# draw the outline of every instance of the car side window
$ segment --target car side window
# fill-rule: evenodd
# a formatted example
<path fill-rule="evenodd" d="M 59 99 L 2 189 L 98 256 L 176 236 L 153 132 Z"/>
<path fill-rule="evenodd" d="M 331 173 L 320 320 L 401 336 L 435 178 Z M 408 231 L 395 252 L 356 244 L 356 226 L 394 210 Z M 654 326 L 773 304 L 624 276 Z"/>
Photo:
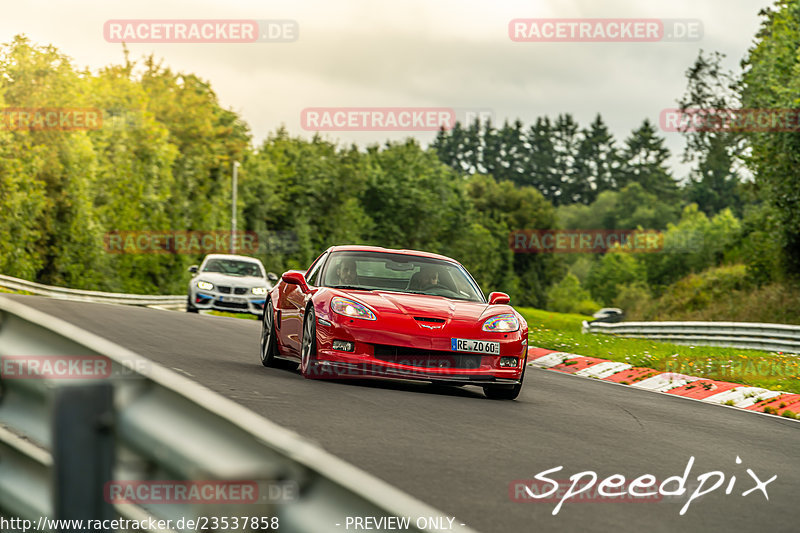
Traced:
<path fill-rule="evenodd" d="M 307 283 L 311 286 L 317 286 L 318 284 L 320 272 L 322 271 L 322 266 L 326 259 L 328 254 L 326 253 L 313 265 L 311 269 L 308 273 L 306 277 Z"/>

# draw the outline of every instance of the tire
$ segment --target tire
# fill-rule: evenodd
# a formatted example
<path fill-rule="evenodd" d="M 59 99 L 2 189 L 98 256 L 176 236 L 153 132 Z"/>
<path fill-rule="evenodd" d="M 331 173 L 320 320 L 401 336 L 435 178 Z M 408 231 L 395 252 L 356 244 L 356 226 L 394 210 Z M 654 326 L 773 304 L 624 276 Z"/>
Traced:
<path fill-rule="evenodd" d="M 300 371 L 304 378 L 309 379 L 319 379 L 317 361 L 316 357 L 317 353 L 316 324 L 316 320 L 313 305 L 310 305 L 306 313 L 303 324 L 303 331 L 301 343 L 301 356 Z"/>
<path fill-rule="evenodd" d="M 527 360 L 527 358 L 523 364 L 523 371 L 520 378 L 520 383 L 515 385 L 488 385 L 483 387 L 484 393 L 487 398 L 494 400 L 515 400 L 519 395 L 523 385 Z"/>
<path fill-rule="evenodd" d="M 261 360 L 262 365 L 266 367 L 274 367 L 279 366 L 276 357 L 278 352 L 272 304 L 270 300 L 267 305 L 263 316 L 260 348 Z"/>
<path fill-rule="evenodd" d="M 187 297 L 186 312 L 189 313 L 198 313 L 198 309 L 191 304 L 191 297 L 189 296 Z"/>

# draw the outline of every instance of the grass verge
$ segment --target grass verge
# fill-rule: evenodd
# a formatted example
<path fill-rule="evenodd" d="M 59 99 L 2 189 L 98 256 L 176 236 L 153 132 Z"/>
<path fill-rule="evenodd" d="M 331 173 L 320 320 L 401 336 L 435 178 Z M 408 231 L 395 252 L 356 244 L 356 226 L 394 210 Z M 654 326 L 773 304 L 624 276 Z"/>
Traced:
<path fill-rule="evenodd" d="M 14 290 L 1 287 L 0 288 L 0 293 L 16 294 L 29 295 L 33 295 L 33 293 L 27 291 L 21 290 Z"/>
<path fill-rule="evenodd" d="M 589 318 L 581 315 L 557 313 L 530 308 L 516 308 L 528 321 L 530 345 L 538 347 L 628 363 L 634 366 L 653 368 L 662 371 L 677 372 L 717 380 L 744 384 L 778 391 L 800 393 L 800 356 L 781 353 L 705 346 L 687 346 L 641 339 L 622 338 L 610 335 L 581 334 L 581 322 Z"/>
<path fill-rule="evenodd" d="M 211 310 L 207 313 L 215 316 L 219 316 L 235 318 L 247 319 L 254 320 L 259 320 L 255 315 L 244 313 L 233 313 Z"/>

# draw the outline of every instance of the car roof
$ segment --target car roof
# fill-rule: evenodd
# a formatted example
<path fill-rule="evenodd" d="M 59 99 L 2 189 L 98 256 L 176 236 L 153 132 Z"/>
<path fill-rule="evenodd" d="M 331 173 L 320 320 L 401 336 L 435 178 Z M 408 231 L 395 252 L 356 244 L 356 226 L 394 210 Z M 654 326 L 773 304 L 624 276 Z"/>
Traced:
<path fill-rule="evenodd" d="M 423 251 L 404 249 L 393 249 L 374 246 L 360 245 L 340 245 L 331 247 L 327 250 L 331 252 L 338 251 L 358 251 L 377 252 L 390 253 L 413 256 L 417 256 L 442 260 L 458 264 L 460 265 L 460 263 L 454 259 L 446 256 Z"/>
<path fill-rule="evenodd" d="M 243 260 L 253 262 L 262 263 L 259 259 L 253 257 L 241 255 L 231 254 L 208 254 L 204 257 L 203 262 L 209 259 L 228 259 Z"/>

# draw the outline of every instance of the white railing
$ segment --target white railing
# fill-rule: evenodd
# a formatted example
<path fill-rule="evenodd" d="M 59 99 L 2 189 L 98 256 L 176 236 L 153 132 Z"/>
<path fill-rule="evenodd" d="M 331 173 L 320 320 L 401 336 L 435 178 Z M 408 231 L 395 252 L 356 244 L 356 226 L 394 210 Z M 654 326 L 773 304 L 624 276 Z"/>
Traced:
<path fill-rule="evenodd" d="M 583 333 L 598 333 L 637 338 L 644 338 L 680 344 L 726 347 L 793 353 L 800 353 L 800 326 L 781 324 L 735 322 L 700 322 L 692 321 L 680 322 L 676 321 L 666 322 L 621 322 L 617 323 L 589 322 L 583 321 Z"/>
<path fill-rule="evenodd" d="M 295 433 L 277 425 L 229 399 L 119 345 L 8 298 L 0 297 L 0 365 L 9 360 L 12 371 L 24 359 L 30 368 L 43 368 L 46 360 L 88 357 L 103 363 L 106 372 L 91 379 L 65 379 L 43 374 L 37 379 L 14 379 L 20 374 L 0 372 L 0 515 L 37 523 L 43 519 L 92 519 L 170 520 L 178 527 L 158 526 L 157 531 L 228 530 L 228 526 L 180 526 L 177 517 L 193 521 L 216 516 L 245 517 L 250 525 L 271 516 L 279 520 L 279 527 L 268 528 L 291 533 L 345 531 L 348 517 L 433 517 L 445 514 L 329 453 Z M 253 500 L 231 503 L 187 501 L 162 504 L 114 499 L 106 492 L 111 483 L 206 483 L 246 482 L 257 488 Z M 412 519 L 406 531 L 417 533 L 440 531 L 436 526 L 419 525 Z M 454 533 L 476 533 L 469 526 L 454 527 Z M 263 524 L 238 531 L 264 531 Z M 41 533 L 51 528 L 35 527 Z M 272 496 L 275 488 L 282 496 Z"/>
<path fill-rule="evenodd" d="M 82 290 L 45 285 L 0 274 L 0 287 L 12 290 L 23 291 L 33 294 L 68 300 L 101 303 L 110 303 L 143 306 L 177 307 L 186 306 L 187 295 L 144 295 Z"/>

